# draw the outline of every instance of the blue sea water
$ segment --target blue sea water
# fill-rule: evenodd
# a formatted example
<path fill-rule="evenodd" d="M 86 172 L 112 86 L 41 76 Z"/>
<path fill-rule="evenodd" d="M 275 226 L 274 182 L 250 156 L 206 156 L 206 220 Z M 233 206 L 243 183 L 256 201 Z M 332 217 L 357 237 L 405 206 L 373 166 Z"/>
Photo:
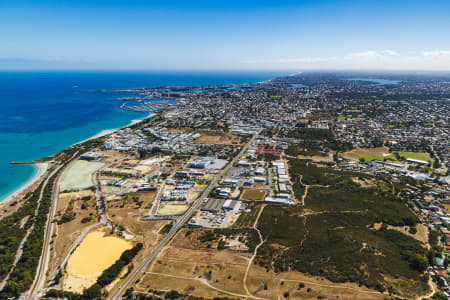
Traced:
<path fill-rule="evenodd" d="M 53 71 L 49 72 L 33 71 L 24 72 L 0 72 L 0 201 L 32 177 L 36 171 L 34 167 L 29 165 L 10 165 L 9 161 L 27 161 L 45 157 L 93 135 L 104 129 L 118 128 L 129 124 L 131 120 L 146 117 L 148 113 L 140 113 L 120 110 L 118 101 L 108 101 L 115 96 L 108 93 L 97 93 L 92 91 L 103 89 L 119 89 L 162 86 L 206 86 L 210 85 L 252 83 L 266 80 L 288 74 L 281 72 L 264 71 L 246 72 L 218 71 L 189 71 L 115 72 Z"/>
<path fill-rule="evenodd" d="M 299 88 L 306 87 L 306 85 L 299 83 L 293 83 L 288 85 L 290 85 L 290 87 L 295 88 Z"/>
<path fill-rule="evenodd" d="M 382 85 L 397 84 L 401 81 L 397 80 L 380 79 L 376 78 L 348 78 L 345 80 L 363 81 L 373 82 L 372 86 L 373 85 Z"/>

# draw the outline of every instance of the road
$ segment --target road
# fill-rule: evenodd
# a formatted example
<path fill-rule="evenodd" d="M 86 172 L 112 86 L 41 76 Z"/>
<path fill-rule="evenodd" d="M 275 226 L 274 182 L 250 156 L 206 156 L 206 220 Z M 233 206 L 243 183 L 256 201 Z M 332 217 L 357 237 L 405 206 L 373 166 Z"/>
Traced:
<path fill-rule="evenodd" d="M 186 222 L 188 222 L 193 214 L 200 206 L 212 190 L 216 187 L 217 183 L 222 177 L 225 171 L 231 166 L 246 152 L 248 148 L 252 143 L 257 135 L 254 135 L 250 140 L 242 149 L 237 156 L 235 156 L 231 162 L 223 169 L 203 192 L 200 197 L 196 200 L 184 215 L 178 220 L 165 237 L 160 243 L 152 252 L 149 256 L 145 258 L 143 262 L 132 272 L 126 278 L 119 287 L 109 298 L 111 300 L 119 300 L 131 284 L 135 281 L 137 277 L 147 266 L 151 262 L 153 258 L 157 256 L 161 250 L 174 236 L 180 228 L 184 226 Z"/>
<path fill-rule="evenodd" d="M 154 201 L 153 202 L 152 208 L 149 216 L 151 217 L 155 217 L 156 214 L 160 204 L 160 201 L 162 197 L 163 192 L 165 188 L 166 182 L 166 180 L 164 180 L 164 181 L 161 185 L 159 191 L 158 191 Z"/>
<path fill-rule="evenodd" d="M 50 253 L 50 242 L 53 230 L 52 222 L 55 214 L 56 209 L 56 205 L 59 192 L 59 183 L 62 173 L 58 175 L 58 176 L 53 187 L 52 196 L 52 201 L 51 205 L 47 219 L 46 229 L 44 235 L 44 242 L 40 259 L 37 268 L 35 277 L 32 285 L 28 293 L 27 299 L 39 299 L 41 296 L 37 294 L 41 289 L 45 283 L 46 275 Z M 61 165 L 52 172 L 46 179 L 42 188 L 40 196 L 39 201 L 41 201 L 43 196 L 44 191 L 51 177 L 57 173 L 64 165 Z M 70 162 L 78 155 L 79 151 L 78 151 L 70 158 Z M 65 165 L 69 166 L 70 164 Z"/>
<path fill-rule="evenodd" d="M 111 222 L 105 217 L 104 208 L 104 203 L 102 198 L 102 194 L 100 184 L 98 177 L 99 171 L 97 171 L 93 176 L 95 186 L 96 190 L 95 192 L 96 200 L 96 204 L 98 216 L 98 219 L 99 223 L 103 224 L 111 228 L 113 228 L 113 226 Z"/>
<path fill-rule="evenodd" d="M 47 287 L 51 285 L 56 277 L 59 270 L 63 269 L 65 264 L 67 263 L 68 259 L 73 251 L 81 242 L 88 233 L 94 228 L 101 224 L 108 226 L 111 228 L 113 227 L 112 223 L 105 217 L 104 210 L 104 204 L 102 198 L 102 193 L 100 187 L 100 183 L 98 179 L 98 175 L 100 171 L 104 169 L 105 167 L 101 169 L 94 173 L 92 177 L 96 190 L 95 194 L 96 198 L 96 204 L 98 216 L 98 222 L 89 226 L 85 228 L 72 245 L 64 258 L 58 268 L 56 268 L 49 281 Z M 106 167 L 108 167 L 113 164 L 111 164 Z M 123 160 L 122 158 L 119 162 Z M 58 185 L 59 187 L 59 180 Z"/>

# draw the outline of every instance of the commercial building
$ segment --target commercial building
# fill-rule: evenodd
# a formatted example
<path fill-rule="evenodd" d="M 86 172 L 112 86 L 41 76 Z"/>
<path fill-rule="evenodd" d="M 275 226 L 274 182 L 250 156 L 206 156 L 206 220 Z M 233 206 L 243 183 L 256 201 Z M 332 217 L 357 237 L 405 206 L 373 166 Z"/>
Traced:
<path fill-rule="evenodd" d="M 105 155 L 103 153 L 95 152 L 86 152 L 80 156 L 80 159 L 85 160 L 96 160 L 101 158 Z"/>

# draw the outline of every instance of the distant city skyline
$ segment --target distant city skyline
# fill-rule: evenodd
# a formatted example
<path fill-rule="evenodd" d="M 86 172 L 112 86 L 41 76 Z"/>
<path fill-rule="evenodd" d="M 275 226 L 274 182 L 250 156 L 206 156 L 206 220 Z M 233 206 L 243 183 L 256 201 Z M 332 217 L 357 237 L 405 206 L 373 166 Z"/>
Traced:
<path fill-rule="evenodd" d="M 300 70 L 323 69 L 346 70 L 429 70 L 450 71 L 450 40 L 447 35 L 450 24 L 450 0 L 351 1 L 327 0 L 305 1 L 215 1 L 130 1 L 104 0 L 100 1 L 0 0 L 0 70 L 32 70 L 97 69 L 158 70 L 209 69 L 256 70 L 261 69 Z"/>

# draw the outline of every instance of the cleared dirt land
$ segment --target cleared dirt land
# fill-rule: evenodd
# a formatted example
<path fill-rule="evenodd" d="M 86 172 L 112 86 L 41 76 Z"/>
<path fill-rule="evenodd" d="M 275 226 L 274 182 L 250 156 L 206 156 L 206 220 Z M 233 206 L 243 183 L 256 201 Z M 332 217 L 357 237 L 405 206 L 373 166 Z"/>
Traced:
<path fill-rule="evenodd" d="M 285 292 L 289 293 L 289 299 L 334 299 L 344 299 L 373 300 L 384 299 L 386 295 L 361 287 L 356 284 L 335 284 L 324 279 L 305 275 L 297 272 L 285 272 L 281 273 L 267 272 L 265 268 L 260 267 L 255 264 L 251 265 L 246 283 L 249 293 L 247 294 L 244 284 L 244 278 L 251 254 L 244 251 L 218 250 L 214 247 L 207 248 L 207 243 L 202 243 L 197 239 L 202 230 L 195 230 L 183 229 L 176 236 L 170 245 L 166 247 L 147 269 L 135 287 L 135 291 L 146 293 L 149 289 L 164 290 L 170 290 L 174 289 L 181 293 L 201 297 L 211 298 L 216 297 L 224 297 L 244 299 L 249 298 L 284 299 Z"/>
<path fill-rule="evenodd" d="M 312 156 L 298 155 L 297 158 L 302 159 L 309 159 L 315 162 L 331 162 L 333 161 L 333 157 L 331 153 L 330 155 L 326 156 Z"/>
<path fill-rule="evenodd" d="M 60 187 L 60 191 L 64 191 L 80 189 L 85 189 L 93 186 L 92 178 L 92 174 L 101 168 L 104 164 L 100 162 L 91 162 L 83 160 L 78 160 L 71 165 L 68 170 L 65 171 L 62 179 Z"/>
<path fill-rule="evenodd" d="M 187 294 L 204 297 L 230 296 L 230 294 L 220 292 L 209 287 L 196 279 L 203 279 L 208 283 L 219 289 L 223 289 L 238 294 L 245 294 L 242 282 L 248 260 L 249 254 L 226 250 L 220 251 L 213 249 L 206 249 L 206 247 L 198 244 L 196 232 L 185 238 L 187 230 L 181 230 L 170 246 L 166 247 L 162 253 L 157 257 L 147 271 L 162 274 L 162 275 L 157 275 L 146 273 L 137 286 L 138 290 L 142 291 L 146 290 L 148 286 L 155 289 L 164 290 L 176 289 Z M 163 275 L 174 275 L 176 278 Z"/>
<path fill-rule="evenodd" d="M 148 214 L 148 209 L 118 208 L 108 208 L 107 211 L 108 216 L 117 226 L 125 228 L 126 231 L 134 236 L 133 241 L 136 242 L 142 242 L 144 246 L 135 258 L 133 262 L 135 266 L 141 263 L 145 257 L 147 257 L 151 252 L 159 243 L 164 236 L 163 234 L 160 234 L 161 229 L 166 225 L 170 223 L 170 221 L 141 221 L 140 219 L 144 214 Z M 118 286 L 121 281 L 116 280 L 106 289 L 112 290 Z"/>
<path fill-rule="evenodd" d="M 386 299 L 386 295 L 357 285 L 353 283 L 336 284 L 322 278 L 310 276 L 296 272 L 286 272 L 278 273 L 268 272 L 263 268 L 255 265 L 250 269 L 247 281 L 247 285 L 250 293 L 256 296 L 269 299 L 283 299 L 286 292 L 289 294 L 289 299 L 319 299 L 370 300 Z M 267 289 L 264 289 L 264 284 L 266 284 Z"/>
<path fill-rule="evenodd" d="M 213 130 L 195 130 L 187 128 L 178 128 L 176 129 L 169 129 L 170 132 L 179 132 L 188 133 L 192 132 L 201 134 L 201 136 L 195 140 L 195 143 L 204 144 L 230 145 L 241 145 L 241 138 L 230 133 L 221 131 Z"/>
<path fill-rule="evenodd" d="M 60 193 L 57 205 L 57 215 L 55 220 L 61 220 L 63 215 L 68 211 L 70 202 L 72 202 L 71 207 L 75 217 L 73 220 L 59 224 L 55 223 L 54 235 L 52 238 L 51 258 L 49 262 L 49 274 L 53 274 L 55 270 L 62 262 L 64 258 L 68 253 L 73 243 L 86 229 L 97 221 L 97 216 L 95 206 L 95 197 L 94 192 L 87 190 L 77 192 L 65 193 Z"/>
<path fill-rule="evenodd" d="M 202 135 L 194 141 L 197 143 L 204 144 L 209 144 L 230 145 L 241 145 L 241 138 L 230 133 L 221 132 L 221 131 L 200 130 L 196 132 Z"/>
<path fill-rule="evenodd" d="M 257 201 L 263 201 L 265 198 L 268 192 L 266 189 L 245 189 L 242 193 L 240 200 Z"/>
<path fill-rule="evenodd" d="M 162 216 L 174 216 L 181 215 L 185 213 L 189 207 L 189 205 L 183 204 L 160 204 L 157 214 L 157 215 Z"/>
<path fill-rule="evenodd" d="M 133 244 L 117 236 L 107 235 L 106 229 L 94 231 L 88 234 L 74 252 L 69 259 L 67 265 L 63 284 L 64 290 L 72 291 L 80 293 L 86 288 L 90 287 L 94 283 L 104 270 L 113 264 L 125 250 L 132 248 Z"/>
<path fill-rule="evenodd" d="M 395 160 L 395 156 L 389 152 L 388 148 L 384 147 L 379 147 L 375 148 L 356 148 L 350 151 L 340 154 L 344 157 L 345 157 L 358 160 L 364 157 L 365 161 L 380 160 L 382 161 L 384 158 L 388 158 L 394 160 Z"/>

